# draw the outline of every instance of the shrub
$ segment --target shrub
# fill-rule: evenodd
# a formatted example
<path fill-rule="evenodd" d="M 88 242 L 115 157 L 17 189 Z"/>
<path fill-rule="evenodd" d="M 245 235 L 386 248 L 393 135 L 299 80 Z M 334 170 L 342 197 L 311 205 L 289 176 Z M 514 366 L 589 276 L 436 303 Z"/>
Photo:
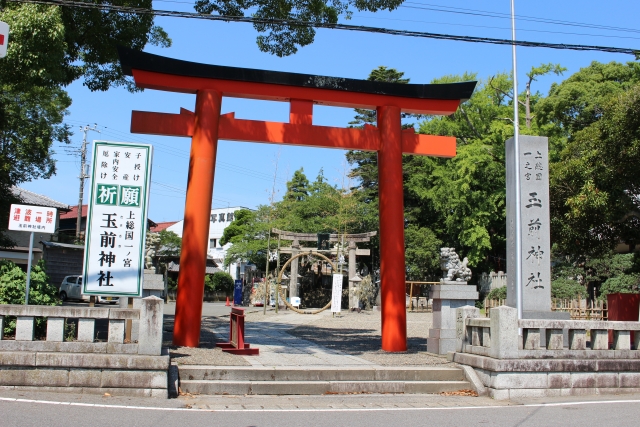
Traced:
<path fill-rule="evenodd" d="M 12 262 L 8 261 L 0 261 L 0 304 L 24 304 L 26 287 L 26 273 L 19 267 Z M 44 261 L 42 260 L 37 264 L 32 266 L 30 283 L 29 300 L 29 305 L 48 305 L 53 306 L 61 304 L 58 295 L 58 289 L 53 285 L 49 284 L 49 280 L 44 270 Z M 12 334 L 15 330 L 15 319 L 9 319 L 5 323 L 4 334 Z M 36 334 L 41 334 L 46 326 L 45 319 L 36 319 Z"/>
<path fill-rule="evenodd" d="M 233 293 L 234 281 L 231 275 L 225 272 L 220 271 L 213 274 L 212 276 L 213 290 L 219 292 L 223 292 L 228 295 Z"/>
<path fill-rule="evenodd" d="M 375 303 L 375 299 L 378 291 L 377 286 L 374 284 L 370 275 L 368 275 L 363 278 L 359 284 L 353 291 L 355 296 L 362 304 L 363 308 L 367 309 L 371 309 Z"/>
<path fill-rule="evenodd" d="M 577 299 L 581 299 L 587 297 L 587 291 L 585 286 L 576 281 L 568 279 L 564 279 L 560 278 L 552 281 L 551 286 L 551 294 L 552 298 L 564 299 L 568 300 Z"/>
<path fill-rule="evenodd" d="M 599 299 L 606 300 L 608 294 L 621 293 L 640 293 L 639 285 L 640 281 L 640 276 L 637 274 L 627 274 L 623 273 L 623 274 L 607 279 L 600 288 L 600 294 Z"/>
<path fill-rule="evenodd" d="M 486 298 L 492 300 L 502 300 L 506 299 L 507 295 L 507 290 L 506 286 L 502 286 L 504 287 L 495 288 L 493 289 L 488 293 Z"/>

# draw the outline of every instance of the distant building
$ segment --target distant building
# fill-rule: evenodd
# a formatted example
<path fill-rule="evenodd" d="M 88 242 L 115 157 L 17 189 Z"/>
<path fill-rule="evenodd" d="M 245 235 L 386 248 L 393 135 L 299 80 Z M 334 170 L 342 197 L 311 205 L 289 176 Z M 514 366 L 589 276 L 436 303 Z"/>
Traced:
<path fill-rule="evenodd" d="M 231 246 L 230 242 L 223 246 L 219 243 L 224 231 L 224 230 L 234 219 L 236 211 L 248 208 L 238 206 L 234 207 L 212 209 L 210 216 L 209 237 L 208 256 L 214 260 L 216 264 L 222 268 L 227 251 Z M 246 262 L 232 264 L 224 269 L 235 279 L 239 279 L 243 277 Z M 182 220 L 166 228 L 166 230 L 171 231 L 182 237 L 183 231 L 184 221 Z"/>
<path fill-rule="evenodd" d="M 56 234 L 36 232 L 34 236 L 34 242 L 32 263 L 36 263 L 42 258 L 43 252 L 39 247 L 38 242 L 43 241 L 53 241 L 57 240 L 57 232 L 59 231 L 60 217 L 71 209 L 68 205 L 54 200 L 42 195 L 14 186 L 11 191 L 15 197 L 19 199 L 19 204 L 57 208 L 56 229 Z M 4 233 L 16 243 L 16 246 L 9 248 L 4 248 L 0 249 L 0 259 L 4 259 L 9 260 L 26 269 L 28 261 L 28 250 L 30 237 L 30 233 L 25 231 L 20 231 L 8 230 Z"/>
<path fill-rule="evenodd" d="M 158 232 L 165 230 L 171 226 L 177 223 L 179 221 L 170 221 L 168 222 L 160 222 L 156 223 L 156 226 L 150 228 L 149 232 L 150 231 L 155 233 Z"/>
<path fill-rule="evenodd" d="M 60 217 L 60 224 L 59 228 L 60 236 L 60 242 L 70 243 L 75 241 L 77 218 L 77 213 L 78 211 L 77 206 L 70 206 L 68 212 L 63 213 Z M 86 227 L 87 213 L 88 205 L 82 205 L 81 216 L 80 236 L 83 240 Z M 147 218 L 147 230 L 152 229 L 158 225 L 153 221 Z"/>

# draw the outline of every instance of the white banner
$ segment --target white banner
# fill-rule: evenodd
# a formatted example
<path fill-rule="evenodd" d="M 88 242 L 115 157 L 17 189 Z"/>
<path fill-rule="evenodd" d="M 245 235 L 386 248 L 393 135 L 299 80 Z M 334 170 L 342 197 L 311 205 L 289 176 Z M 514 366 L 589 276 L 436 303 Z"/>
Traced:
<path fill-rule="evenodd" d="M 142 289 L 149 189 L 151 175 L 152 145 L 99 141 L 94 141 L 92 178 L 85 239 L 85 252 L 83 282 L 83 294 L 94 295 L 127 296 L 142 296 Z"/>
<path fill-rule="evenodd" d="M 16 204 L 12 204 L 10 210 L 9 222 L 8 229 L 11 230 L 32 232 L 45 233 L 54 233 L 56 224 L 57 208 Z"/>
<path fill-rule="evenodd" d="M 9 35 L 9 27 L 7 23 L 0 21 L 0 58 L 6 57 Z"/>
<path fill-rule="evenodd" d="M 331 312 L 337 313 L 341 312 L 342 294 L 343 274 L 333 274 L 332 291 Z"/>

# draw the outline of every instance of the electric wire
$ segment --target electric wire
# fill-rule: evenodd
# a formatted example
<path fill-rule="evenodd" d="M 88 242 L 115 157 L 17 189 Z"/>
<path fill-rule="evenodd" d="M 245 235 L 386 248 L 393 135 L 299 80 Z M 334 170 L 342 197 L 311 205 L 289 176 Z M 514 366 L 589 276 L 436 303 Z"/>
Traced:
<path fill-rule="evenodd" d="M 237 16 L 204 15 L 198 13 L 173 11 L 132 7 L 61 0 L 8 0 L 12 2 L 63 6 L 67 7 L 82 8 L 133 14 L 146 14 L 156 16 L 187 18 L 227 22 L 239 22 L 257 24 L 273 24 L 294 27 L 302 27 L 332 29 L 413 37 L 487 44 L 557 49 L 561 50 L 592 51 L 636 55 L 640 50 L 636 49 L 605 46 L 527 41 L 473 36 L 467 36 L 384 28 L 334 23 L 313 22 L 307 21 Z"/>

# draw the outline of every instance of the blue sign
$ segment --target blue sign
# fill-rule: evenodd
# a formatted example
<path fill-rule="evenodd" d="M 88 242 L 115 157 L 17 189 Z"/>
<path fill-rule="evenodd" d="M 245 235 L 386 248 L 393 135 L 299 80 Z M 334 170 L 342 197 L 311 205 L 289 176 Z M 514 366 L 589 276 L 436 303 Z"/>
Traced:
<path fill-rule="evenodd" d="M 241 280 L 235 280 L 234 285 L 234 305 L 242 305 L 243 281 Z"/>

